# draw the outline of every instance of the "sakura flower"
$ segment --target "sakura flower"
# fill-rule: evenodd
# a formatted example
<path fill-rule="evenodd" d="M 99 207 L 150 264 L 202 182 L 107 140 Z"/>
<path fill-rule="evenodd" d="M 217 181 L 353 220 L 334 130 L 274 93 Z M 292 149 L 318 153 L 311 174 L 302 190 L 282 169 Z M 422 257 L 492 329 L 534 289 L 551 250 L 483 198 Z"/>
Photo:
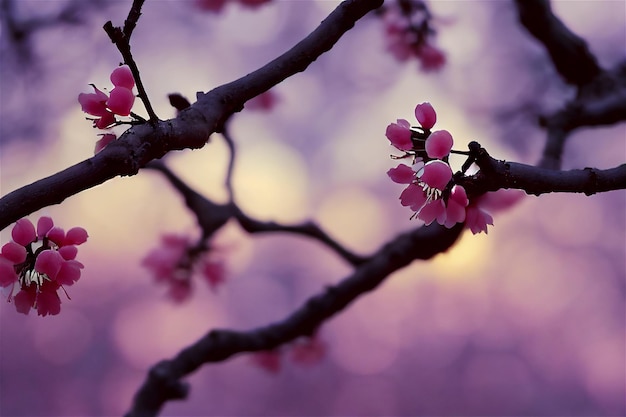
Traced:
<path fill-rule="evenodd" d="M 420 124 L 423 128 L 429 130 L 433 127 L 436 122 L 437 116 L 435 110 L 429 102 L 424 102 L 416 106 L 414 111 L 416 118 Z"/>
<path fill-rule="evenodd" d="M 292 345 L 290 351 L 291 358 L 294 362 L 302 365 L 309 366 L 317 363 L 327 354 L 327 345 L 317 336 L 313 336 L 303 341 L 299 341 Z"/>
<path fill-rule="evenodd" d="M 396 123 L 392 123 L 388 125 L 385 134 L 393 146 L 395 146 L 397 149 L 407 151 L 413 149 L 413 143 L 411 139 L 411 135 L 410 124 L 407 120 L 402 119 L 398 119 Z"/>
<path fill-rule="evenodd" d="M 439 159 L 443 159 L 449 155 L 453 145 L 453 140 L 452 136 L 448 131 L 444 130 L 438 130 L 430 134 L 426 140 L 425 145 L 425 149 L 427 154 L 430 158 Z"/>
<path fill-rule="evenodd" d="M 101 139 L 96 142 L 94 150 L 94 154 L 98 153 L 104 149 L 105 147 L 116 139 L 116 135 L 114 134 L 108 133 L 102 135 Z"/>
<path fill-rule="evenodd" d="M 482 232 L 488 233 L 487 225 L 493 225 L 493 219 L 491 215 L 496 212 L 508 209 L 519 202 L 525 196 L 524 191 L 512 189 L 508 190 L 503 189 L 493 192 L 489 192 L 481 196 L 471 203 L 467 208 L 466 218 L 465 223 L 468 228 L 475 234 Z"/>
<path fill-rule="evenodd" d="M 425 7 L 422 2 L 407 2 L 399 1 L 386 1 L 382 15 L 386 48 L 398 61 L 405 62 L 413 58 L 420 62 L 422 71 L 432 71 L 440 69 L 445 63 L 445 56 L 442 51 L 433 46 L 435 31 L 431 24 L 432 15 L 425 11 Z"/>
<path fill-rule="evenodd" d="M 444 66 L 446 61 L 445 54 L 439 49 L 430 44 L 424 44 L 416 50 L 416 55 L 421 65 L 421 69 L 425 71 L 435 71 L 440 69 Z"/>
<path fill-rule="evenodd" d="M 142 264 L 153 273 L 157 282 L 167 285 L 169 298 L 180 303 L 190 297 L 192 289 L 192 278 L 194 274 L 198 273 L 204 278 L 211 289 L 215 291 L 225 280 L 225 270 L 221 260 L 215 256 L 215 252 L 211 252 L 204 242 L 194 245 L 188 237 L 171 234 L 166 234 L 161 237 L 161 246 L 154 249 L 143 259 Z"/>
<path fill-rule="evenodd" d="M 262 351 L 254 353 L 251 358 L 254 364 L 267 371 L 273 374 L 279 373 L 281 366 L 281 355 L 280 351 L 276 350 L 271 350 L 269 351 Z"/>
<path fill-rule="evenodd" d="M 131 72 L 128 66 L 124 65 L 114 69 L 110 76 L 111 81 L 115 87 L 111 91 L 109 96 L 91 84 L 94 89 L 94 93 L 80 93 L 78 97 L 82 110 L 86 113 L 97 117 L 94 121 L 94 126 L 100 129 L 105 129 L 116 123 L 115 115 L 128 116 L 136 98 L 132 91 L 135 83 Z"/>
<path fill-rule="evenodd" d="M 279 100 L 278 95 L 271 90 L 269 90 L 251 99 L 245 103 L 245 108 L 250 110 L 269 111 L 273 109 Z"/>
<path fill-rule="evenodd" d="M 85 267 L 75 259 L 78 251 L 76 246 L 85 242 L 88 237 L 87 233 L 83 228 L 77 227 L 70 229 L 67 234 L 60 227 L 55 227 L 52 219 L 48 217 L 41 217 L 37 223 L 37 228 L 27 219 L 20 219 L 12 229 L 12 241 L 5 244 L 0 253 L 0 286 L 10 289 L 9 301 L 13 301 L 18 312 L 28 314 L 31 309 L 36 309 L 40 316 L 59 314 L 61 301 L 56 291 L 74 283 L 80 278 L 81 270 Z"/>

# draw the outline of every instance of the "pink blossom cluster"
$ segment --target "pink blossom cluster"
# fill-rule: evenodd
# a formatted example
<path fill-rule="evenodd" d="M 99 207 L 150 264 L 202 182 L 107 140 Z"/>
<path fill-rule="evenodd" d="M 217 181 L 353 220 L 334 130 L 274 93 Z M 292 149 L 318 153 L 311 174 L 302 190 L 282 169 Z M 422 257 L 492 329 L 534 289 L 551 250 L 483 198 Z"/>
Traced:
<path fill-rule="evenodd" d="M 426 24 L 427 20 L 421 18 L 419 22 L 415 22 L 415 15 L 410 11 L 395 6 L 392 2 L 391 6 L 387 7 L 383 15 L 384 30 L 387 49 L 398 61 L 403 62 L 407 61 L 412 58 L 417 59 L 420 63 L 422 70 L 427 71 L 435 71 L 440 69 L 444 66 L 446 61 L 445 54 L 439 49 L 433 45 L 433 33 Z"/>
<path fill-rule="evenodd" d="M 205 247 L 194 245 L 188 237 L 171 234 L 166 234 L 161 237 L 161 246 L 154 249 L 143 259 L 142 264 L 154 274 L 157 282 L 162 283 L 168 286 L 168 294 L 173 301 L 181 302 L 189 298 L 192 288 L 192 277 L 196 272 L 205 279 L 210 288 L 214 291 L 225 281 L 225 269 L 222 261 L 218 259 Z"/>
<path fill-rule="evenodd" d="M 31 220 L 25 219 L 18 220 L 12 230 L 12 241 L 3 245 L 0 254 L 0 287 L 9 289 L 9 301 L 13 301 L 18 312 L 28 314 L 31 309 L 36 309 L 39 315 L 43 316 L 59 314 L 61 301 L 58 295 L 57 290 L 74 284 L 80 277 L 84 265 L 75 259 L 78 251 L 77 246 L 85 242 L 89 236 L 83 227 L 74 227 L 66 232 L 61 228 L 54 226 L 53 220 L 49 217 L 42 217 L 38 220 L 36 229 Z M 41 243 L 39 247 L 35 248 L 35 243 Z"/>
<path fill-rule="evenodd" d="M 274 350 L 257 352 L 252 357 L 253 363 L 271 373 L 277 373 L 280 371 L 284 354 L 286 353 L 292 362 L 300 365 L 307 366 L 313 365 L 320 362 L 327 354 L 327 344 L 317 336 L 312 337 L 299 340 L 281 350 Z"/>
<path fill-rule="evenodd" d="M 221 12 L 227 3 L 238 3 L 246 7 L 251 8 L 256 8 L 266 3 L 268 3 L 272 0 L 195 0 L 194 4 L 198 9 L 214 13 L 218 13 Z"/>
<path fill-rule="evenodd" d="M 408 207 L 427 225 L 435 221 L 448 228 L 462 222 L 475 234 L 483 231 L 487 234 L 487 225 L 493 225 L 493 220 L 489 212 L 512 204 L 520 198 L 522 193 L 515 191 L 503 190 L 493 193 L 488 193 L 470 202 L 464 187 L 454 183 L 452 170 L 447 161 L 453 145 L 452 135 L 446 130 L 430 131 L 436 121 L 436 112 L 428 102 L 416 105 L 415 115 L 421 127 L 412 127 L 406 119 L 398 119 L 396 123 L 391 123 L 386 130 L 386 135 L 393 146 L 406 153 L 401 158 L 410 157 L 414 160 L 412 166 L 401 164 L 389 170 L 387 174 L 394 182 L 408 185 L 400 195 L 401 204 Z"/>
<path fill-rule="evenodd" d="M 95 85 L 91 84 L 94 89 L 94 93 L 79 93 L 78 100 L 84 112 L 96 117 L 93 121 L 96 128 L 103 129 L 107 129 L 117 122 L 115 116 L 129 116 L 136 97 L 132 91 L 135 84 L 134 78 L 130 69 L 127 65 L 122 65 L 111 72 L 110 79 L 114 86 L 109 95 L 98 89 Z M 117 137 L 113 133 L 102 134 L 102 138 L 96 143 L 95 152 L 96 154 Z"/>

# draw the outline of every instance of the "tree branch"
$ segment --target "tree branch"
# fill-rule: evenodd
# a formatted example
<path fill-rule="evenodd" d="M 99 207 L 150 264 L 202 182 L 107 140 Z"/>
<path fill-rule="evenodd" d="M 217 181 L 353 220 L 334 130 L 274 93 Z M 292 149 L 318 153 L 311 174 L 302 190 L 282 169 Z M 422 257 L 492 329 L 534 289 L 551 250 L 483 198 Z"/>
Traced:
<path fill-rule="evenodd" d="M 404 267 L 416 259 L 426 260 L 447 249 L 453 245 L 463 229 L 463 224 L 457 224 L 452 230 L 434 224 L 401 235 L 386 245 L 337 285 L 329 287 L 322 293 L 309 299 L 305 304 L 282 321 L 250 331 L 242 332 L 227 330 L 213 330 L 195 343 L 180 352 L 175 358 L 158 363 L 150 371 L 147 378 L 135 396 L 131 409 L 125 417 L 141 417 L 156 416 L 164 404 L 169 400 L 185 398 L 188 392 L 188 385 L 179 380 L 198 370 L 205 363 L 224 361 L 237 353 L 269 350 L 303 336 L 310 336 L 327 320 L 342 310 L 361 295 L 373 290 L 379 285 L 392 273 Z"/>
<path fill-rule="evenodd" d="M 144 124 L 132 127 L 97 155 L 51 176 L 9 193 L 0 200 L 0 231 L 21 218 L 41 208 L 60 203 L 70 196 L 104 182 L 117 176 L 134 175 L 150 161 L 161 157 L 171 150 L 202 148 L 207 141 L 211 133 L 215 132 L 230 115 L 242 109 L 245 102 L 291 76 L 304 70 L 321 55 L 328 50 L 365 14 L 381 5 L 383 0 L 349 0 L 342 3 L 306 38 L 284 54 L 253 73 L 204 94 L 198 94 L 198 101 L 188 108 L 180 112 L 176 118 L 157 122 L 153 125 Z"/>
<path fill-rule="evenodd" d="M 568 84 L 579 86 L 588 83 L 600 73 L 601 69 L 595 57 L 589 50 L 585 41 L 568 28 L 553 14 L 549 0 L 516 0 L 520 21 L 535 38 L 545 46 L 557 71 Z"/>
<path fill-rule="evenodd" d="M 626 189 L 626 163 L 614 168 L 604 170 L 593 168 L 589 168 L 565 171 L 554 170 L 514 162 L 500 161 L 493 158 L 476 142 L 470 142 L 469 148 L 480 170 L 475 176 L 463 178 L 460 182 L 466 189 L 469 195 L 475 195 L 504 188 L 509 189 L 522 189 L 528 194 L 538 195 L 555 192 L 582 193 L 588 195 L 615 190 Z"/>

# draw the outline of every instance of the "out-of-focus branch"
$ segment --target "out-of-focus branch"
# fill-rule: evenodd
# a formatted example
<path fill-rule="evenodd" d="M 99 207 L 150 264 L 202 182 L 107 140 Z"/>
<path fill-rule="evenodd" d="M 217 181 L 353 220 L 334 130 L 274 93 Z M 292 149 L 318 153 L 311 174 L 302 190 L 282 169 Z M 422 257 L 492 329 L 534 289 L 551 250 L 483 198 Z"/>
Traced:
<path fill-rule="evenodd" d="M 562 108 L 551 115 L 540 118 L 540 124 L 547 128 L 547 139 L 539 166 L 552 169 L 559 169 L 564 148 L 570 132 L 579 127 L 609 125 L 626 120 L 626 63 L 621 63 L 611 70 L 605 70 L 600 67 L 584 40 L 569 29 L 553 14 L 549 0 L 516 0 L 520 21 L 537 40 L 545 46 L 557 71 L 567 83 L 577 87 L 577 96 L 565 104 Z"/>
<path fill-rule="evenodd" d="M 233 113 L 241 110 L 246 101 L 266 91 L 283 80 L 305 69 L 321 55 L 332 48 L 342 35 L 354 26 L 357 21 L 370 11 L 380 6 L 384 0 L 349 0 L 342 3 L 307 37 L 287 52 L 258 70 L 242 78 L 204 94 L 198 94 L 198 101 L 188 108 L 180 112 L 176 118 L 157 122 L 152 125 L 146 124 L 131 127 L 119 138 L 95 156 L 49 177 L 35 182 L 12 192 L 0 199 L 0 231 L 21 218 L 43 207 L 60 203 L 70 196 L 104 182 L 117 176 L 134 175 L 151 160 L 160 158 L 170 151 L 188 148 L 202 148 L 207 141 L 210 134 L 220 129 L 222 125 Z"/>
<path fill-rule="evenodd" d="M 614 168 L 604 170 L 593 168 L 563 171 L 543 168 L 514 162 L 500 161 L 493 158 L 476 142 L 469 143 L 470 153 L 481 170 L 474 176 L 465 178 L 461 180 L 469 195 L 475 195 L 504 188 L 509 189 L 522 189 L 528 194 L 537 195 L 554 192 L 583 193 L 587 195 L 615 190 L 626 189 L 626 163 Z"/>
<path fill-rule="evenodd" d="M 310 221 L 297 225 L 284 225 L 274 222 L 263 222 L 247 217 L 244 213 L 237 209 L 234 216 L 244 230 L 250 233 L 282 232 L 296 234 L 312 238 L 322 243 L 330 248 L 352 265 L 356 266 L 365 262 L 367 258 L 357 255 L 345 248 L 327 234 L 316 224 Z"/>
<path fill-rule="evenodd" d="M 196 216 L 203 233 L 203 237 L 208 238 L 231 218 L 237 220 L 243 229 L 250 233 L 287 233 L 296 234 L 314 239 L 327 246 L 352 265 L 356 266 L 365 262 L 366 258 L 355 254 L 338 243 L 322 230 L 319 226 L 312 222 L 308 222 L 298 225 L 284 225 L 274 222 L 262 222 L 251 218 L 244 214 L 234 202 L 223 205 L 218 205 L 195 191 L 169 169 L 166 165 L 159 161 L 153 161 L 145 166 L 151 169 L 157 170 L 163 174 L 183 197 L 187 206 Z"/>
<path fill-rule="evenodd" d="M 553 13 L 549 0 L 516 0 L 520 21 L 533 36 L 546 47 L 556 69 L 567 83 L 580 86 L 588 83 L 599 74 L 601 70 L 594 55 L 590 52 L 585 41 L 566 27 Z"/>
<path fill-rule="evenodd" d="M 326 321 L 364 294 L 375 289 L 379 285 L 391 274 L 418 259 L 426 260 L 446 250 L 453 245 L 463 229 L 461 223 L 450 229 L 434 224 L 399 236 L 386 245 L 337 285 L 329 287 L 322 293 L 309 299 L 304 305 L 280 322 L 246 332 L 227 330 L 213 330 L 195 343 L 182 351 L 173 359 L 160 362 L 151 369 L 148 376 L 134 398 L 132 406 L 126 417 L 140 417 L 156 416 L 164 404 L 170 400 L 186 398 L 190 387 L 181 379 L 196 371 L 204 364 L 223 361 L 238 353 L 269 350 L 303 336 L 310 336 Z"/>

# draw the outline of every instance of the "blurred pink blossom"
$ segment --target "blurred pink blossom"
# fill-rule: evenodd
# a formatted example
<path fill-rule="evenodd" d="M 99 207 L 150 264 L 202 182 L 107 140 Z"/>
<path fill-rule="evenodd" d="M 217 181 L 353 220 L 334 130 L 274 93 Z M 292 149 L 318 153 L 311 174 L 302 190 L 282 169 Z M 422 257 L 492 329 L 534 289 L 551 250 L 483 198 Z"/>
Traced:
<path fill-rule="evenodd" d="M 161 246 L 150 251 L 143 260 L 141 264 L 154 274 L 156 281 L 168 285 L 168 294 L 173 301 L 181 302 L 189 298 L 192 288 L 192 276 L 198 272 L 206 281 L 210 288 L 214 291 L 225 282 L 225 269 L 221 260 L 216 258 L 214 253 L 208 248 L 195 246 L 188 237 L 171 234 L 166 234 L 161 237 Z"/>

